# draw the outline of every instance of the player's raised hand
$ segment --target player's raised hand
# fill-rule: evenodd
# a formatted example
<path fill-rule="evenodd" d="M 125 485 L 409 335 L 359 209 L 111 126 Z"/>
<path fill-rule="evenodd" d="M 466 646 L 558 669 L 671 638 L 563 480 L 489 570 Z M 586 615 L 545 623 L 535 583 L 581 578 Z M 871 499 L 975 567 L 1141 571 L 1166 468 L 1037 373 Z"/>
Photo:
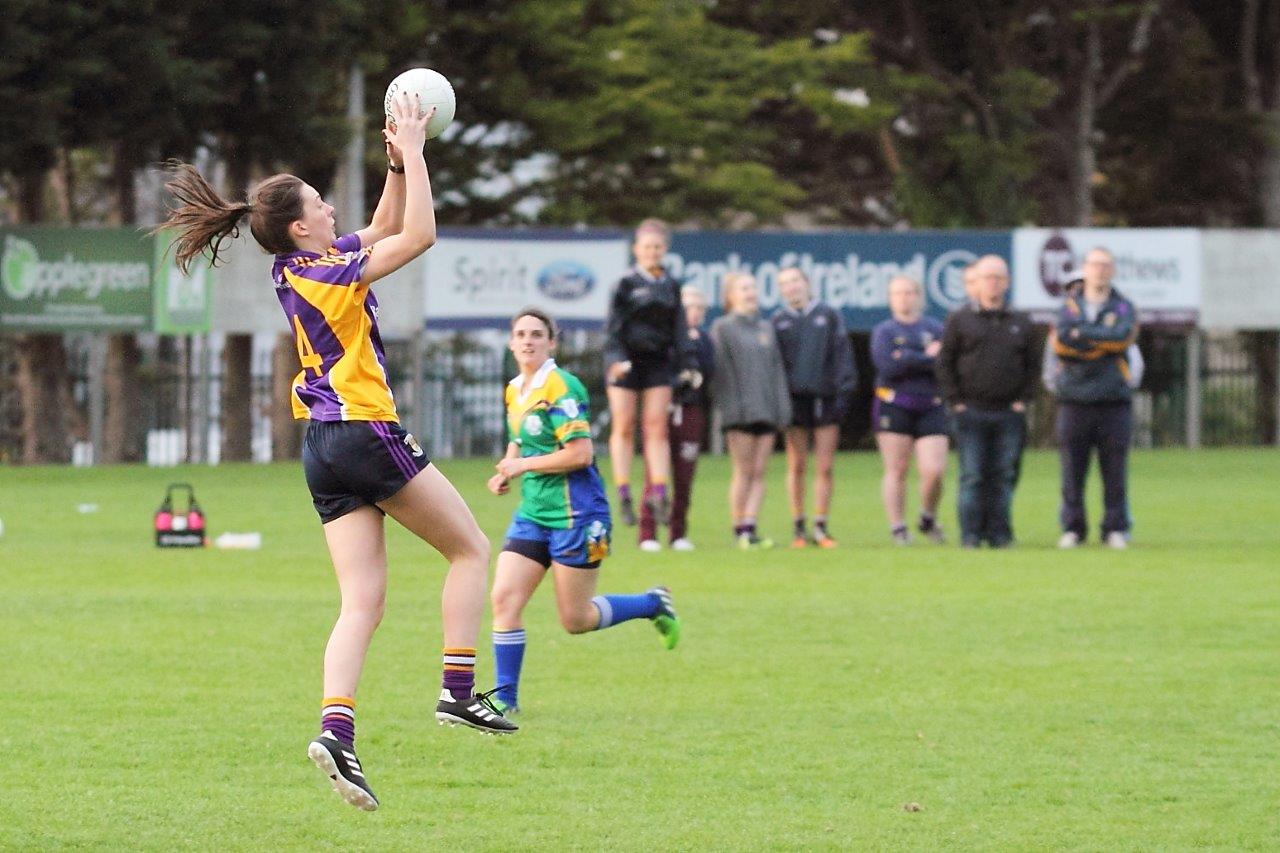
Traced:
<path fill-rule="evenodd" d="M 399 150 L 402 156 L 411 151 L 421 151 L 425 142 L 427 124 L 434 115 L 437 108 L 433 106 L 424 111 L 420 111 L 420 99 L 416 94 L 412 95 L 406 92 L 401 92 L 391 101 L 391 120 L 383 133 L 387 143 Z"/>
<path fill-rule="evenodd" d="M 488 480 L 487 485 L 490 492 L 496 495 L 505 495 L 509 490 L 509 480 L 501 474 L 495 474 Z"/>
<path fill-rule="evenodd" d="M 394 127 L 389 119 L 384 128 L 384 137 L 386 152 L 389 164 L 397 168 L 403 167 L 403 155 L 399 148 L 398 148 L 390 142 L 388 134 L 394 133 Z"/>

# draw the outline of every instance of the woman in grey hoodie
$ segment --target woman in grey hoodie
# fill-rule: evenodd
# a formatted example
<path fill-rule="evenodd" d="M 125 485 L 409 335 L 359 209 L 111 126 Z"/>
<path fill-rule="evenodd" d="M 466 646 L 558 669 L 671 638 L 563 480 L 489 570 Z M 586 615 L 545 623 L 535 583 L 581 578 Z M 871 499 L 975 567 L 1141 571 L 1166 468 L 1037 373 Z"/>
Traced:
<path fill-rule="evenodd" d="M 756 522 L 763 499 L 766 466 L 776 444 L 777 432 L 791 420 L 791 406 L 783 361 L 772 324 L 760 316 L 756 279 L 745 273 L 728 273 L 722 281 L 721 291 L 724 314 L 712 324 L 710 334 L 714 347 L 717 368 L 712 387 L 713 401 L 725 434 L 732 465 L 729 498 L 737 542 L 742 549 L 771 548 L 773 541 L 757 535 Z"/>

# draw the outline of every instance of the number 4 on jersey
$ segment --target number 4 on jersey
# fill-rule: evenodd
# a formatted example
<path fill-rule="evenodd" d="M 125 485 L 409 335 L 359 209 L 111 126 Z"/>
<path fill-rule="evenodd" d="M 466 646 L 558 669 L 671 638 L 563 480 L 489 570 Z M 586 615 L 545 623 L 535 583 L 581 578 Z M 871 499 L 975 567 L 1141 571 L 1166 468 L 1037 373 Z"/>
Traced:
<path fill-rule="evenodd" d="M 305 370 L 313 368 L 316 376 L 321 376 L 323 372 L 322 367 L 323 360 L 322 356 L 316 353 L 306 333 L 298 315 L 294 314 L 293 319 L 296 335 L 296 344 L 299 355 L 301 367 Z"/>

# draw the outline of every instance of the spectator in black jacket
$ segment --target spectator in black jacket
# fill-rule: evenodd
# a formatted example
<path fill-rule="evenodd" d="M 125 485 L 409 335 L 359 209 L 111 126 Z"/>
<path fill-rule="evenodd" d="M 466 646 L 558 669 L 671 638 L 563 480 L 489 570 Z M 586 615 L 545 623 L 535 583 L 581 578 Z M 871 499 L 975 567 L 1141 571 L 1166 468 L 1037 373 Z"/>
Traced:
<path fill-rule="evenodd" d="M 812 299 L 809 280 L 798 267 L 780 269 L 777 282 L 785 305 L 772 318 L 787 375 L 788 390 L 791 397 L 792 419 L 785 433 L 787 457 L 787 485 L 792 509 L 794 526 L 791 547 L 800 549 L 812 543 L 820 547 L 833 549 L 837 544 L 828 531 L 828 515 L 833 488 L 833 466 L 840 424 L 848 410 L 857 379 L 850 341 L 838 311 Z M 812 538 L 807 531 L 805 501 L 807 460 L 812 448 L 816 462 L 814 481 L 814 522 Z"/>
<path fill-rule="evenodd" d="M 669 422 L 670 449 L 673 475 L 673 496 L 668 534 L 670 547 L 678 551 L 691 551 L 696 547 L 687 536 L 688 527 L 687 516 L 690 506 L 693 481 L 706 427 L 710 384 L 714 376 L 714 351 L 709 335 L 701 328 L 707 311 L 707 297 L 694 285 L 685 285 L 681 291 L 689 338 L 694 347 L 697 369 L 683 371 L 678 375 Z M 649 504 L 645 503 L 641 508 L 640 529 L 640 549 L 646 551 L 658 551 L 662 547 L 657 538 L 656 520 Z"/>
<path fill-rule="evenodd" d="M 983 542 L 998 549 L 1012 545 L 1011 500 L 1026 430 L 1025 410 L 1034 390 L 1040 360 L 1033 326 L 1027 314 L 1009 309 L 1005 302 L 1010 278 L 1005 260 L 991 254 L 977 261 L 977 305 L 961 307 L 947 318 L 937 365 L 940 389 L 954 416 L 961 471 L 958 505 L 963 547 L 976 547 Z"/>
<path fill-rule="evenodd" d="M 604 352 L 606 390 L 611 419 L 610 452 L 621 520 L 628 525 L 637 524 L 630 489 L 630 470 L 634 453 L 637 410 L 643 408 L 642 433 L 646 480 L 644 499 L 664 525 L 669 513 L 668 485 L 671 464 L 668 437 L 668 413 L 678 372 L 696 369 L 680 300 L 680 286 L 662 264 L 670 243 L 670 232 L 661 220 L 646 219 L 637 228 L 632 249 L 636 264 L 621 280 L 611 299 Z"/>

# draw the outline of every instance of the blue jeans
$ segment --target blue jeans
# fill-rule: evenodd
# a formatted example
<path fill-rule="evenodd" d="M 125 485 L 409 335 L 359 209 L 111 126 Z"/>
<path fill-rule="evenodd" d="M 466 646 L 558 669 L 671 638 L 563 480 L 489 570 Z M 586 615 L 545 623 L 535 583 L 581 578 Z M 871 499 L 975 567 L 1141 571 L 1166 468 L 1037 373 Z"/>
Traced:
<path fill-rule="evenodd" d="M 1003 547 L 1012 543 L 1011 502 L 1021 455 L 1025 441 L 1026 423 L 1024 415 L 1010 410 L 978 410 L 969 408 L 956 414 L 956 435 L 960 464 L 960 483 L 958 495 L 958 510 L 963 545 L 977 545 L 984 541 L 994 547 Z"/>

